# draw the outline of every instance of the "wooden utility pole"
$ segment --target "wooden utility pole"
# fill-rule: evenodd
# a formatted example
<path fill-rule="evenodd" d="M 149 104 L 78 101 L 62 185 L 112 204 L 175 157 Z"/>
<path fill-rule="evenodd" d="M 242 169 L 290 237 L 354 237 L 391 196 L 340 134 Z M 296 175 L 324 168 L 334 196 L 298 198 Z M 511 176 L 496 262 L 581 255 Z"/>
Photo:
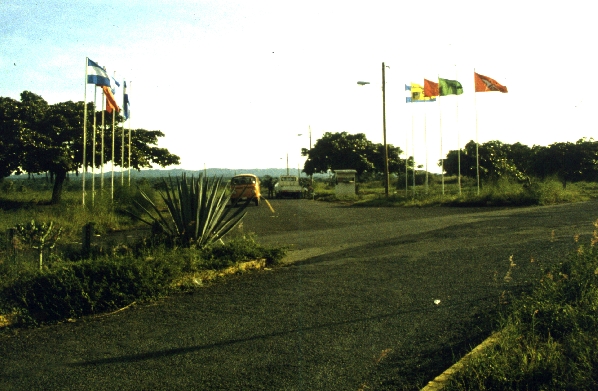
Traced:
<path fill-rule="evenodd" d="M 385 101 L 385 65 L 382 61 L 382 83 L 383 117 L 383 132 L 384 154 L 384 159 L 385 181 L 385 196 L 388 197 L 389 195 L 389 180 L 388 157 L 388 149 L 386 137 L 386 124 Z"/>

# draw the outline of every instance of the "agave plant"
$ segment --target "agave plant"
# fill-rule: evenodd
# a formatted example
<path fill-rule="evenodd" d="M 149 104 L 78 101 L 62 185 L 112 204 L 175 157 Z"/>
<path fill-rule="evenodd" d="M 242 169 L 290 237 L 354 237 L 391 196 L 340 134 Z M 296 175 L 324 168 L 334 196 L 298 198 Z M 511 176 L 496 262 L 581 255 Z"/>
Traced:
<path fill-rule="evenodd" d="M 197 179 L 192 176 L 189 180 L 184 172 L 181 178 L 174 181 L 170 176 L 168 181 L 162 179 L 162 186 L 159 192 L 167 208 L 168 214 L 166 218 L 150 197 L 140 189 L 141 196 L 148 202 L 147 207 L 138 202 L 135 203 L 149 216 L 149 220 L 136 215 L 138 219 L 155 228 L 157 227 L 171 239 L 182 246 L 203 248 L 226 235 L 241 222 L 246 213 L 245 208 L 249 202 L 244 203 L 238 208 L 226 208 L 227 204 L 230 198 L 223 183 L 221 178 L 206 179 L 202 174 Z"/>

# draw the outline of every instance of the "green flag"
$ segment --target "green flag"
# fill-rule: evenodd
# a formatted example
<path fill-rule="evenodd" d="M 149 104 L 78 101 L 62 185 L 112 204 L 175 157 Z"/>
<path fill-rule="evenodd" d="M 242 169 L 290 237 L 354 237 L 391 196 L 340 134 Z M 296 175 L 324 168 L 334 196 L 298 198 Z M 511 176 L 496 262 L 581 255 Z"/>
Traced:
<path fill-rule="evenodd" d="M 451 80 L 439 78 L 439 96 L 454 95 L 459 95 L 463 93 L 463 89 L 461 83 L 455 80 Z"/>

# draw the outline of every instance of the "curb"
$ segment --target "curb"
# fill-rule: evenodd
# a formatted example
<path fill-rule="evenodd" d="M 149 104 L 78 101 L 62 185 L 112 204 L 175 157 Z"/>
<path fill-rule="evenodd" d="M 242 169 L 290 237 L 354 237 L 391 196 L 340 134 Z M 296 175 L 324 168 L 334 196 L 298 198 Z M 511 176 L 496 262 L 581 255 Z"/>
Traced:
<path fill-rule="evenodd" d="M 441 390 L 446 386 L 452 375 L 462 369 L 469 360 L 480 353 L 481 351 L 497 342 L 500 334 L 500 332 L 496 332 L 489 337 L 445 371 L 427 384 L 421 391 L 437 391 Z"/>

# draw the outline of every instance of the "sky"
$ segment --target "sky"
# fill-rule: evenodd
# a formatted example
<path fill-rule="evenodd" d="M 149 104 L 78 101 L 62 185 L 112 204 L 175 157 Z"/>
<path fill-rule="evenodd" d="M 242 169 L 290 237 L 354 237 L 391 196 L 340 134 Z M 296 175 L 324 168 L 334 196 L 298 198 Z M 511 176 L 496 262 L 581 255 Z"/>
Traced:
<path fill-rule="evenodd" d="M 385 110 L 387 142 L 399 148 L 431 171 L 436 171 L 439 157 L 471 140 L 538 145 L 595 137 L 598 129 L 593 112 L 598 103 L 592 84 L 598 63 L 594 42 L 597 35 L 592 3 L 584 0 L 536 2 L 516 0 L 488 1 L 445 0 L 348 2 L 344 1 L 226 0 L 59 1 L 0 0 L 0 96 L 20 99 L 21 92 L 30 91 L 43 97 L 48 103 L 93 100 L 95 86 L 85 83 L 86 57 L 107 68 L 108 74 L 127 81 L 131 108 L 130 127 L 161 131 L 165 134 L 158 145 L 181 157 L 181 168 L 191 170 L 207 168 L 285 168 L 303 166 L 300 150 L 314 145 L 325 132 L 363 133 L 374 143 L 383 143 L 383 114 Z M 464 94 L 439 98 L 436 103 L 405 104 L 405 85 L 439 78 L 458 80 L 463 86 Z M 473 70 L 505 85 L 509 92 L 473 93 Z M 382 63 L 385 67 L 385 108 L 382 99 Z M 122 102 L 122 92 L 117 92 L 117 102 Z M 356 81 L 370 82 L 361 87 Z"/>

